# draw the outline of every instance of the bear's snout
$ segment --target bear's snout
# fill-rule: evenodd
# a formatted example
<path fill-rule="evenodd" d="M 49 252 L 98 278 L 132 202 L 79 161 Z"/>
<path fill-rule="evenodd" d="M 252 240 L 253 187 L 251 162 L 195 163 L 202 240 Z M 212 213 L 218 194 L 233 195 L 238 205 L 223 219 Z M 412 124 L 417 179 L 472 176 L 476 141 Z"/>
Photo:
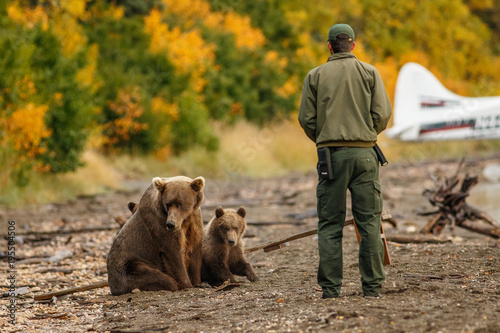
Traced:
<path fill-rule="evenodd" d="M 175 221 L 171 220 L 167 220 L 166 222 L 166 226 L 168 230 L 172 230 L 175 229 Z"/>
<path fill-rule="evenodd" d="M 231 239 L 228 240 L 228 245 L 230 246 L 234 246 L 236 244 L 235 240 Z"/>

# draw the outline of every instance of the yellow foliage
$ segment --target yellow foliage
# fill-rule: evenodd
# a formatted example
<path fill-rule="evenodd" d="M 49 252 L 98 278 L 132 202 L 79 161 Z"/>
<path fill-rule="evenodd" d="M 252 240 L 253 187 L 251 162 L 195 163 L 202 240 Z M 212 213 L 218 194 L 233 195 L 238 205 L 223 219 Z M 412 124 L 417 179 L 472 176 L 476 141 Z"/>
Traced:
<path fill-rule="evenodd" d="M 151 39 L 149 49 L 151 53 L 158 53 L 165 52 L 168 58 L 174 65 L 178 74 L 190 74 L 190 84 L 194 91 L 201 92 L 208 82 L 203 78 L 208 66 L 214 67 L 216 45 L 207 42 L 202 38 L 201 31 L 194 27 L 198 20 L 211 29 L 220 29 L 233 33 L 237 47 L 253 50 L 264 45 L 265 37 L 260 30 L 251 26 L 250 18 L 233 12 L 221 13 L 212 11 L 210 4 L 204 0 L 163 0 L 164 8 L 163 12 L 153 8 L 144 20 L 144 29 Z M 173 16 L 176 26 L 171 27 L 162 19 Z M 281 67 L 286 67 L 287 59 L 282 59 L 277 63 Z"/>
<path fill-rule="evenodd" d="M 63 50 L 63 54 L 67 57 L 71 57 L 77 53 L 87 42 L 87 38 L 84 33 L 82 28 L 78 22 L 77 18 L 65 12 L 58 11 L 54 13 L 53 24 L 53 29 L 54 33 L 60 41 L 62 45 Z"/>
<path fill-rule="evenodd" d="M 273 50 L 271 50 L 266 53 L 264 57 L 264 60 L 266 63 L 274 65 L 276 69 L 282 70 L 287 66 L 288 62 L 287 58 L 281 57 L 277 51 Z"/>
<path fill-rule="evenodd" d="M 177 103 L 174 103 L 170 104 L 163 98 L 159 96 L 157 96 L 152 99 L 152 110 L 153 114 L 162 114 L 166 115 L 173 121 L 177 120 L 179 117 L 179 108 Z"/>
<path fill-rule="evenodd" d="M 298 78 L 294 74 L 287 79 L 287 80 L 284 84 L 284 85 L 278 88 L 276 92 L 277 92 L 277 94 L 285 98 L 286 98 L 292 95 L 297 92 L 300 85 Z"/>
<path fill-rule="evenodd" d="M 98 45 L 94 43 L 89 48 L 87 55 L 88 62 L 87 66 L 86 66 L 79 70 L 76 76 L 76 79 L 82 87 L 91 87 L 94 92 L 100 86 L 94 82 L 95 78 L 95 74 L 97 67 L 97 62 L 99 53 L 99 49 Z"/>
<path fill-rule="evenodd" d="M 469 6 L 474 9 L 485 10 L 494 8 L 494 0 L 469 0 Z"/>
<path fill-rule="evenodd" d="M 352 52 L 357 58 L 359 60 L 365 62 L 370 63 L 371 60 L 369 55 L 367 54 L 365 50 L 364 45 L 362 38 L 357 38 L 355 46 Z"/>
<path fill-rule="evenodd" d="M 9 117 L 2 117 L 4 120 L 4 126 L 7 136 L 7 140 L 11 142 L 15 150 L 24 152 L 28 158 L 32 158 L 46 151 L 44 147 L 40 146 L 41 140 L 50 136 L 52 132 L 47 128 L 43 118 L 45 114 L 49 109 L 47 105 L 41 105 L 37 106 L 33 103 L 28 103 L 25 107 L 16 109 Z"/>
<path fill-rule="evenodd" d="M 124 15 L 124 8 L 121 6 L 116 6 L 113 2 L 109 7 L 104 13 L 104 16 L 111 17 L 112 17 L 116 20 L 117 20 L 121 19 Z"/>
<path fill-rule="evenodd" d="M 399 61 L 399 65 L 401 66 L 405 64 L 405 63 L 412 62 L 418 63 L 423 66 L 429 69 L 430 67 L 430 63 L 427 54 L 419 50 L 410 50 L 402 55 Z"/>
<path fill-rule="evenodd" d="M 59 92 L 57 92 L 53 94 L 53 99 L 55 104 L 61 106 L 63 101 L 63 94 Z"/>
<path fill-rule="evenodd" d="M 128 141 L 131 135 L 136 134 L 148 128 L 147 124 L 141 123 L 137 119 L 143 114 L 142 97 L 138 88 L 132 88 L 134 89 L 120 90 L 116 100 L 108 102 L 109 107 L 118 117 L 114 120 L 106 124 L 104 124 L 103 129 L 109 133 L 107 140 L 106 145 L 113 145 L 121 140 Z"/>
<path fill-rule="evenodd" d="M 68 13 L 72 16 L 76 18 L 80 18 L 81 19 L 86 18 L 87 14 L 85 8 L 86 10 L 86 4 L 91 0 L 62 0 L 64 1 L 60 1 L 60 6 L 61 10 Z"/>
<path fill-rule="evenodd" d="M 37 93 L 37 90 L 34 83 L 31 79 L 29 75 L 27 73 L 22 80 L 16 82 L 16 89 L 18 92 L 21 99 L 26 100 Z"/>
<path fill-rule="evenodd" d="M 145 31 L 150 37 L 151 41 L 150 42 L 149 51 L 153 53 L 159 53 L 167 48 L 167 40 L 163 37 L 169 33 L 167 24 L 162 23 L 162 15 L 160 11 L 156 9 L 150 11 L 149 15 L 145 17 L 144 21 L 144 25 Z"/>
<path fill-rule="evenodd" d="M 272 63 L 279 59 L 279 53 L 277 51 L 273 50 L 271 50 L 266 53 L 264 57 L 265 62 L 270 63 Z"/>
<path fill-rule="evenodd" d="M 178 73 L 183 74 L 191 74 L 190 82 L 194 90 L 198 92 L 202 91 L 207 82 L 202 78 L 208 67 L 213 64 L 215 57 L 215 50 L 216 46 L 203 40 L 200 30 L 196 29 L 184 32 L 177 26 L 170 30 L 167 24 L 162 22 L 162 15 L 158 10 L 154 9 L 145 18 L 145 31 L 151 36 L 150 51 L 154 53 L 166 52 L 168 58 L 174 65 Z"/>
<path fill-rule="evenodd" d="M 13 1 L 7 7 L 8 16 L 15 22 L 29 29 L 33 28 L 36 24 L 40 23 L 44 31 L 49 30 L 49 18 L 52 24 L 54 33 L 61 41 L 63 48 L 63 52 L 65 56 L 72 56 L 82 48 L 86 43 L 87 39 L 84 34 L 83 30 L 78 21 L 85 19 L 90 15 L 86 11 L 86 5 L 89 0 L 66 0 L 58 2 L 48 2 L 49 14 L 43 5 L 38 5 L 34 8 L 26 5 L 22 5 L 19 1 Z"/>
<path fill-rule="evenodd" d="M 242 16 L 233 12 L 229 12 L 225 15 L 224 24 L 224 28 L 227 30 L 232 32 L 235 36 L 236 41 L 236 45 L 241 48 L 245 47 L 251 50 L 255 50 L 255 49 L 264 45 L 266 41 L 264 36 L 260 29 L 254 28 L 251 25 L 250 18 L 247 16 Z"/>
<path fill-rule="evenodd" d="M 297 48 L 296 52 L 296 56 L 299 61 L 305 62 L 309 62 L 318 65 L 322 62 L 313 48 L 313 43 L 311 37 L 308 33 L 304 32 L 299 35 L 298 41 L 301 47 Z M 325 42 L 324 48 L 325 46 L 325 55 L 328 50 Z"/>
<path fill-rule="evenodd" d="M 156 150 L 155 150 L 154 154 L 157 159 L 161 161 L 168 161 L 170 157 L 171 157 L 173 153 L 171 147 L 168 145 L 164 146 L 162 146 L 162 147 Z"/>
<path fill-rule="evenodd" d="M 32 28 L 39 23 L 41 23 L 42 29 L 45 31 L 47 31 L 49 27 L 49 18 L 42 5 L 39 5 L 34 8 L 26 7 L 21 8 L 17 1 L 12 1 L 7 7 L 7 11 L 8 15 L 12 20 L 18 24 L 22 25 L 27 28 L 31 29 Z"/>
<path fill-rule="evenodd" d="M 302 9 L 298 10 L 287 10 L 285 14 L 288 22 L 295 28 L 295 31 L 301 31 L 302 27 L 307 25 L 308 17 L 309 19 L 308 13 L 306 10 Z"/>
<path fill-rule="evenodd" d="M 185 30 L 193 27 L 197 20 L 202 20 L 204 25 L 212 29 L 223 29 L 234 34 L 236 43 L 239 48 L 245 47 L 251 50 L 261 47 L 265 44 L 265 37 L 260 29 L 252 27 L 249 17 L 241 15 L 232 11 L 224 13 L 216 12 L 212 11 L 211 5 L 205 0 L 162 0 L 165 7 L 164 12 L 167 15 L 173 14 L 181 27 Z"/>
<path fill-rule="evenodd" d="M 211 7 L 209 3 L 204 0 L 163 0 L 162 2 L 165 7 L 165 13 L 169 14 L 173 14 L 184 21 L 183 28 L 190 28 L 193 26 L 197 19 L 207 17 L 207 15 L 211 14 Z"/>
<path fill-rule="evenodd" d="M 224 14 L 219 12 L 211 12 L 203 18 L 203 24 L 207 27 L 211 29 L 214 29 L 219 28 L 223 26 L 224 16 Z"/>
<path fill-rule="evenodd" d="M 386 59 L 383 63 L 375 63 L 374 65 L 377 69 L 383 81 L 390 100 L 393 102 L 394 100 L 394 94 L 398 73 L 397 62 L 391 57 Z"/>

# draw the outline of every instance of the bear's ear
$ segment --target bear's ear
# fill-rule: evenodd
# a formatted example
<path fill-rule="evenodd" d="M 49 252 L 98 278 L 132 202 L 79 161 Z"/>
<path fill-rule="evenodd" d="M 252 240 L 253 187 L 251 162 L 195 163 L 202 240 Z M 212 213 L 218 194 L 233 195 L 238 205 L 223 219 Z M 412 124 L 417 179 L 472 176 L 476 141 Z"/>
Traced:
<path fill-rule="evenodd" d="M 220 206 L 219 205 L 216 209 L 215 214 L 216 212 L 216 218 L 219 218 L 224 215 L 224 211 L 222 207 Z"/>
<path fill-rule="evenodd" d="M 196 177 L 191 183 L 191 188 L 197 192 L 198 192 L 204 187 L 205 181 L 203 177 Z"/>
<path fill-rule="evenodd" d="M 156 189 L 162 194 L 165 188 L 165 182 L 159 177 L 154 177 L 152 181 Z"/>
<path fill-rule="evenodd" d="M 129 202 L 128 205 L 128 209 L 129 207 L 130 212 L 135 213 L 136 209 L 137 211 L 138 205 L 138 204 L 133 202 Z"/>
<path fill-rule="evenodd" d="M 242 206 L 237 210 L 237 214 L 243 218 L 245 218 L 246 214 L 246 211 L 244 207 Z"/>

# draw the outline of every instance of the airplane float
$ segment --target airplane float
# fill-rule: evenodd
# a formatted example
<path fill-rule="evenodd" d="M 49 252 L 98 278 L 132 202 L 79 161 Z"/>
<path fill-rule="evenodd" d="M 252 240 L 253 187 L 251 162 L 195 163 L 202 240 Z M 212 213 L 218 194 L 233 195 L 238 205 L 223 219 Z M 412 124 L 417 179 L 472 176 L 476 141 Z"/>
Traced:
<path fill-rule="evenodd" d="M 388 137 L 404 141 L 447 140 L 478 139 L 489 139 L 500 138 L 500 96 L 494 97 L 464 97 L 453 93 L 446 89 L 433 74 L 421 65 L 414 63 L 407 63 L 400 70 L 396 85 L 394 105 L 394 126 L 385 132 Z"/>

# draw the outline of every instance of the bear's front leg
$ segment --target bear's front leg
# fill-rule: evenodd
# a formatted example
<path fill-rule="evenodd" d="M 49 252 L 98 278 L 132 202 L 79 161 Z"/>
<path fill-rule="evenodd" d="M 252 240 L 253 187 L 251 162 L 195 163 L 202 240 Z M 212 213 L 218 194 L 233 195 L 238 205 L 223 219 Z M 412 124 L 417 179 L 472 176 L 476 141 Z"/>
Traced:
<path fill-rule="evenodd" d="M 199 246 L 196 247 L 191 254 L 190 261 L 189 259 L 188 273 L 191 283 L 195 286 L 196 286 L 201 284 L 201 277 L 202 255 L 202 245 L 200 242 Z"/>
<path fill-rule="evenodd" d="M 246 263 L 245 275 L 249 281 L 253 282 L 258 281 L 258 277 L 250 263 Z"/>
<path fill-rule="evenodd" d="M 163 269 L 165 273 L 173 277 L 177 283 L 179 291 L 180 290 L 188 288 L 194 288 L 189 278 L 182 255 L 180 252 L 175 254 L 171 252 L 161 252 L 160 255 L 162 259 L 163 263 Z"/>
<path fill-rule="evenodd" d="M 231 283 L 235 283 L 236 281 L 227 264 L 223 263 L 216 263 L 212 265 L 210 265 L 209 275 L 210 275 L 209 279 L 210 281 L 209 282 L 211 285 L 218 286 L 222 285 L 225 282 L 229 280 Z"/>
<path fill-rule="evenodd" d="M 249 281 L 254 282 L 258 280 L 258 278 L 252 266 L 246 260 L 244 256 L 241 248 L 236 248 L 231 250 L 229 257 L 229 266 L 231 273 L 242 276 L 246 276 Z"/>
<path fill-rule="evenodd" d="M 231 267 L 231 271 L 232 273 L 237 275 L 246 276 L 249 281 L 254 282 L 258 280 L 258 277 L 254 270 L 252 266 L 244 260 L 240 260 Z"/>

